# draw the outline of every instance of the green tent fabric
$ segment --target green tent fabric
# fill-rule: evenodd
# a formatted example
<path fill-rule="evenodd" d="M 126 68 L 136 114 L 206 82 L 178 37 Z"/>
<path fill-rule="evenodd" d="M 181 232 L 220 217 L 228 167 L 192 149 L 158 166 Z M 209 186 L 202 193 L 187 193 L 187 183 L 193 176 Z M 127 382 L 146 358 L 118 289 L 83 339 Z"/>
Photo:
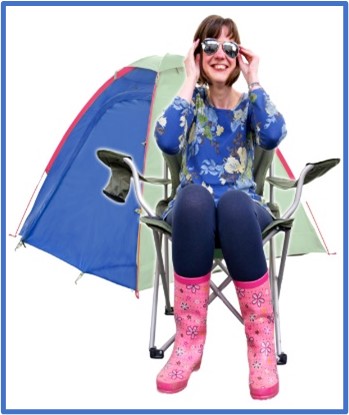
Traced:
<path fill-rule="evenodd" d="M 132 65 L 158 71 L 157 83 L 153 100 L 150 125 L 151 133 L 148 144 L 146 163 L 144 174 L 145 177 L 157 177 L 162 178 L 164 174 L 164 160 L 161 152 L 157 146 L 155 139 L 152 135 L 155 127 L 156 120 L 164 108 L 169 104 L 184 81 L 185 75 L 182 56 L 168 54 L 162 57 L 155 56 L 139 60 Z M 145 224 L 140 225 L 138 252 L 139 280 L 139 289 L 152 287 L 154 274 L 155 260 L 155 251 L 152 232 Z M 162 187 L 145 183 L 143 193 L 145 199 L 154 210 L 158 202 L 164 196 Z"/>

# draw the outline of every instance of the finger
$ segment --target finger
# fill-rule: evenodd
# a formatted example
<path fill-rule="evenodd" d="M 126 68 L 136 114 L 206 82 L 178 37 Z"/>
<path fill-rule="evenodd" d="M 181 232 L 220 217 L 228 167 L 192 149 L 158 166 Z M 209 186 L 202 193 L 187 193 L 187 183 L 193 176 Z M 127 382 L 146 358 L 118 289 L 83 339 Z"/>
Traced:
<path fill-rule="evenodd" d="M 237 57 L 239 63 L 240 69 L 244 72 L 246 69 L 247 65 L 244 61 L 242 55 L 239 54 Z"/>
<path fill-rule="evenodd" d="M 194 41 L 189 50 L 188 49 L 187 58 L 195 57 L 194 56 L 195 49 L 197 48 L 197 47 L 199 43 L 200 39 L 196 39 L 198 40 Z"/>
<path fill-rule="evenodd" d="M 244 65 L 249 64 L 252 59 L 251 58 L 247 56 L 243 53 L 240 52 L 238 55 L 239 63 L 243 64 Z"/>
<path fill-rule="evenodd" d="M 240 46 L 239 49 L 241 54 L 243 54 L 245 56 L 249 56 L 251 57 L 256 56 L 255 53 L 250 50 Z"/>
<path fill-rule="evenodd" d="M 198 45 L 199 45 L 200 40 L 199 38 L 195 40 L 192 45 L 190 50 L 195 50 Z"/>

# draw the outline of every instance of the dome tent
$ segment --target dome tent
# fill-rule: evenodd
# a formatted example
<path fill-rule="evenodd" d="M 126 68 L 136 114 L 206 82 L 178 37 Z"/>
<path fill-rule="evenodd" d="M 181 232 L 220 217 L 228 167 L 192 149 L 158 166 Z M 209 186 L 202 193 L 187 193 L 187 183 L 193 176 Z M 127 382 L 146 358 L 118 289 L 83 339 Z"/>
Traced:
<path fill-rule="evenodd" d="M 151 233 L 139 220 L 139 205 L 131 191 L 124 204 L 116 204 L 103 194 L 103 189 L 108 180 L 109 173 L 96 156 L 97 149 L 107 148 L 132 156 L 140 173 L 144 176 L 163 177 L 163 160 L 153 137 L 154 122 L 178 90 L 184 79 L 183 57 L 168 54 L 164 56 L 153 56 L 142 59 L 120 70 L 99 89 L 84 107 L 65 134 L 45 169 L 46 177 L 20 233 L 21 241 L 47 252 L 78 268 L 83 273 L 89 273 L 138 291 L 152 286 L 155 256 Z M 289 254 L 300 254 L 308 252 L 323 252 L 324 248 L 301 205 L 297 213 Z M 162 191 L 158 186 L 143 185 L 144 199 L 153 207 L 162 196 Z M 278 149 L 275 159 L 275 174 L 288 177 L 292 175 L 282 154 Z M 277 199 L 281 206 L 288 206 L 289 200 L 282 201 L 287 195 L 282 193 Z M 297 226 L 301 231 L 297 238 Z"/>

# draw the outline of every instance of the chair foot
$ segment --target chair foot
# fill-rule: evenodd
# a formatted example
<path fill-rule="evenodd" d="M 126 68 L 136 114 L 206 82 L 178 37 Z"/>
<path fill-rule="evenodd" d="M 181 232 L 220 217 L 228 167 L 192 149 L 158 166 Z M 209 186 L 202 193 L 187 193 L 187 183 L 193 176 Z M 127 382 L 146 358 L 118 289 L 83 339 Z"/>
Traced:
<path fill-rule="evenodd" d="M 164 350 L 160 349 L 158 349 L 155 347 L 151 347 L 149 350 L 150 354 L 150 358 L 156 359 L 160 359 L 164 358 Z"/>
<path fill-rule="evenodd" d="M 282 353 L 278 355 L 277 364 L 280 365 L 285 365 L 287 362 L 287 354 L 283 353 Z"/>
<path fill-rule="evenodd" d="M 165 308 L 165 315 L 174 315 L 174 307 L 170 307 L 170 308 L 169 310 L 166 306 Z"/>

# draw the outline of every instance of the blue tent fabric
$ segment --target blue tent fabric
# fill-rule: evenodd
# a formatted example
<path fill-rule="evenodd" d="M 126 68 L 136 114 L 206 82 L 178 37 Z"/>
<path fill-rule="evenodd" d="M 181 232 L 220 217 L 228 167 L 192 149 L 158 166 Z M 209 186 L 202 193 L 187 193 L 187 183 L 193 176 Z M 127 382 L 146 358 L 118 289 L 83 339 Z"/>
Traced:
<path fill-rule="evenodd" d="M 152 98 L 157 72 L 148 69 L 134 68 L 112 82 L 93 101 L 70 132 L 52 163 L 32 209 L 20 232 L 23 241 L 55 256 L 76 267 L 83 272 L 93 274 L 132 289 L 137 289 L 137 251 L 139 218 L 137 201 L 131 191 L 127 199 L 128 209 L 114 203 L 104 195 L 102 191 L 109 178 L 109 171 L 97 158 L 96 153 L 99 148 L 107 148 L 131 155 L 141 173 L 143 172 L 146 148 L 145 142 L 148 129 Z"/>

